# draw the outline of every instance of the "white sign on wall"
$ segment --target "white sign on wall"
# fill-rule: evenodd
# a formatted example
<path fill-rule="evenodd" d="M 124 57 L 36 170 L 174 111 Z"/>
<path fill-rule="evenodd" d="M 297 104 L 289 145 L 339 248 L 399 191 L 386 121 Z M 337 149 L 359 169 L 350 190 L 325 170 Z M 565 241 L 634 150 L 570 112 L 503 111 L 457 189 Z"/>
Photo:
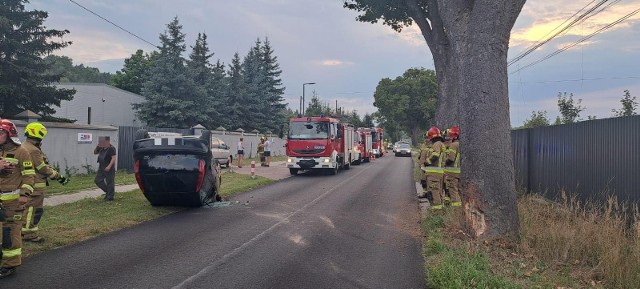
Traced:
<path fill-rule="evenodd" d="M 92 133 L 78 133 L 78 140 L 77 138 L 78 143 L 92 143 L 93 140 Z"/>

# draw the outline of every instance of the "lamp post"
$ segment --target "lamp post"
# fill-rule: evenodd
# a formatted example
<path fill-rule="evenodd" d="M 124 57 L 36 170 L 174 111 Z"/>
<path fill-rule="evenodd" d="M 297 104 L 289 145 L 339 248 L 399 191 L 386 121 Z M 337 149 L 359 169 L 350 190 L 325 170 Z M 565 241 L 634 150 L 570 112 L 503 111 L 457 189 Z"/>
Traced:
<path fill-rule="evenodd" d="M 314 82 L 309 82 L 307 83 L 303 83 L 303 91 L 301 107 L 302 107 L 301 111 L 303 116 L 304 116 L 304 112 L 305 106 L 304 108 L 305 100 L 305 87 L 306 85 L 310 85 L 317 84 Z"/>

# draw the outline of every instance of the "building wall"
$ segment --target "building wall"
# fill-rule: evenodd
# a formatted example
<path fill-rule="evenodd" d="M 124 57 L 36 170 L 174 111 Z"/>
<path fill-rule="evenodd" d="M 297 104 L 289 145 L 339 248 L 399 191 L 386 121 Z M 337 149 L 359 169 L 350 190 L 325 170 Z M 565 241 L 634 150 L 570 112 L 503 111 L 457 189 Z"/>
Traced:
<path fill-rule="evenodd" d="M 111 143 L 114 147 L 118 148 L 118 128 L 109 126 L 82 125 L 63 123 L 57 123 L 41 122 L 47 129 L 48 133 L 42 144 L 42 150 L 48 157 L 51 165 L 57 166 L 64 175 L 68 170 L 77 174 L 83 174 L 87 173 L 87 166 L 91 166 L 91 169 L 97 170 L 97 156 L 92 153 L 98 143 L 98 136 L 110 136 Z M 17 127 L 21 141 L 25 142 L 24 131 L 27 121 L 13 120 Z M 78 135 L 79 133 L 92 135 L 92 141 L 88 142 L 78 142 Z"/>
<path fill-rule="evenodd" d="M 56 109 L 55 117 L 59 117 L 76 120 L 76 124 L 83 124 L 117 126 L 141 126 L 140 119 L 135 115 L 135 111 L 131 108 L 133 103 L 139 103 L 144 100 L 142 96 L 105 84 L 97 83 L 58 83 L 55 87 L 70 89 L 76 89 L 76 93 L 73 100 L 69 101 L 62 101 L 60 107 Z M 89 106 L 91 109 L 91 119 L 89 122 L 88 111 Z"/>

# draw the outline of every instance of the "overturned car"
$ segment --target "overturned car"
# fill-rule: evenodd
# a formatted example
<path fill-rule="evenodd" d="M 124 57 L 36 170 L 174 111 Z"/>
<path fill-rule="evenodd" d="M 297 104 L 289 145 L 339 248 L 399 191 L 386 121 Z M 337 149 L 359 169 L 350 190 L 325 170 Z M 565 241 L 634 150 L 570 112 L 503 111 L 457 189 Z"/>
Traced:
<path fill-rule="evenodd" d="M 220 165 L 213 157 L 210 145 L 210 133 L 206 130 L 202 136 L 183 136 L 175 134 L 158 135 L 150 137 L 148 132 L 140 129 L 136 134 L 136 140 L 133 145 L 134 155 L 134 169 L 136 181 L 144 195 L 152 206 L 201 206 L 205 204 L 220 200 L 220 190 L 221 178 Z"/>

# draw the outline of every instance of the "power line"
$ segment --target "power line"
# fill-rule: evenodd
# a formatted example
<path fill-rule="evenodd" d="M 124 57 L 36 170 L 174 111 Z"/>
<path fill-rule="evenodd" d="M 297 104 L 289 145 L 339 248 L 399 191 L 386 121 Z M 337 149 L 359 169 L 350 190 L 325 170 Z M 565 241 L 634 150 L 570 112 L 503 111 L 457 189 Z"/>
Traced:
<path fill-rule="evenodd" d="M 634 15 L 640 12 L 640 8 L 611 23 L 584 37 L 573 43 L 555 51 L 536 61 L 535 61 L 512 72 L 510 74 L 516 73 L 527 68 L 535 65 L 548 59 L 577 45 L 589 39 L 605 30 L 606 30 L 620 23 Z"/>
<path fill-rule="evenodd" d="M 508 66 L 509 66 L 515 63 L 550 41 L 562 33 L 567 31 L 572 28 L 576 25 L 584 21 L 594 15 L 589 16 L 590 14 L 601 6 L 605 4 L 608 0 L 602 0 L 594 6 L 590 8 L 568 24 L 548 38 L 535 44 L 508 62 Z M 575 16 L 578 13 L 586 8 L 585 6 L 569 18 L 562 23 L 564 23 Z M 603 9 L 595 14 L 599 13 L 605 9 Z M 589 6 L 593 1 L 586 5 Z M 605 8 L 610 6 L 608 4 Z M 556 27 L 554 30 L 558 28 Z"/>
<path fill-rule="evenodd" d="M 627 76 L 625 77 L 605 77 L 587 78 L 573 79 L 553 80 L 533 81 L 529 82 L 517 81 L 517 83 L 522 84 L 533 84 L 552 83 L 573 82 L 585 81 L 606 80 L 612 80 L 633 79 L 640 79 L 640 76 Z"/>
<path fill-rule="evenodd" d="M 98 17 L 112 25 L 127 33 L 144 42 L 154 47 L 155 48 L 159 48 L 158 46 L 148 41 L 137 35 L 122 27 L 115 23 L 96 13 L 84 6 L 80 4 L 73 0 L 69 0 L 69 1 L 85 10 Z"/>

